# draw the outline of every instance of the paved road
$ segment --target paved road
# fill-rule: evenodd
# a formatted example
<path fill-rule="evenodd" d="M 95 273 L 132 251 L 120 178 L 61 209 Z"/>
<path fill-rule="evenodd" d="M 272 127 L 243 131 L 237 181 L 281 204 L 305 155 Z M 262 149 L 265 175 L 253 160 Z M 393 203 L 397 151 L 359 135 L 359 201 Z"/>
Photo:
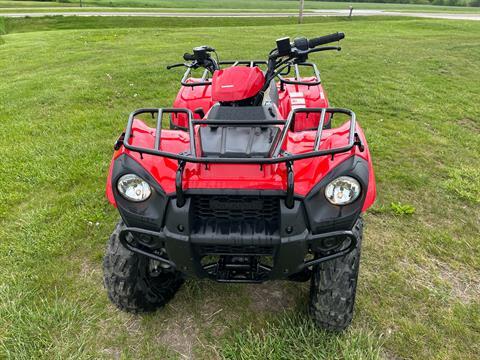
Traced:
<path fill-rule="evenodd" d="M 297 16 L 297 13 L 287 13 L 271 12 L 267 13 L 261 12 L 256 13 L 240 12 L 203 13 L 173 12 L 152 12 L 130 11 L 119 12 L 107 11 L 60 11 L 54 8 L 46 12 L 17 12 L 0 13 L 0 16 L 7 17 L 28 17 L 61 16 L 127 16 L 150 17 L 284 17 Z M 403 16 L 427 18 L 467 20 L 473 20 L 480 21 L 480 14 L 452 13 L 405 12 L 398 12 L 378 10 L 353 10 L 353 16 Z M 348 16 L 349 10 L 316 10 L 303 14 L 307 17 L 316 16 Z"/>

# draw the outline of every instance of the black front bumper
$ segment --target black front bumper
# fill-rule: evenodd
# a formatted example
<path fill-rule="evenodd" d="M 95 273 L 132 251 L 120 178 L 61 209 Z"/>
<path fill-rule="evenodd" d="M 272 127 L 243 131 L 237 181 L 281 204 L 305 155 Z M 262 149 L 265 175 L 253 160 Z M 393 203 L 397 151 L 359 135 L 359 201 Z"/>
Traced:
<path fill-rule="evenodd" d="M 127 227 L 120 233 L 120 239 L 125 247 L 132 251 L 149 257 L 165 264 L 170 268 L 192 276 L 230 282 L 259 282 L 272 279 L 285 279 L 302 278 L 301 273 L 307 274 L 311 266 L 342 256 L 355 248 L 357 241 L 353 229 L 360 215 L 366 191 L 354 203 L 344 206 L 334 206 L 325 199 L 324 192 L 325 186 L 336 177 L 342 175 L 354 176 L 360 183 L 363 189 L 368 189 L 368 165 L 365 160 L 357 157 L 349 158 L 324 177 L 305 198 L 295 198 L 292 205 L 287 207 L 284 193 L 261 190 L 208 189 L 185 192 L 185 197 L 179 207 L 175 194 L 165 194 L 153 178 L 135 161 L 127 156 L 121 156 L 115 162 L 112 183 L 118 209 Z M 126 173 L 136 173 L 151 185 L 154 191 L 147 201 L 140 203 L 132 203 L 120 196 L 115 185 L 119 177 Z"/>
<path fill-rule="evenodd" d="M 258 233 L 256 238 L 234 234 L 226 234 L 222 236 L 212 233 L 199 232 L 187 234 L 182 234 L 185 230 L 185 226 L 180 224 L 171 229 L 173 224 L 167 216 L 166 226 L 158 231 L 154 231 L 133 227 L 127 227 L 120 232 L 120 240 L 125 247 L 132 251 L 151 258 L 187 275 L 202 278 L 208 278 L 221 282 L 261 282 L 274 279 L 293 279 L 296 275 L 309 272 L 311 266 L 346 255 L 357 246 L 357 238 L 353 230 L 340 230 L 317 234 L 313 234 L 304 226 L 303 231 L 295 233 L 293 227 L 286 226 L 292 234 L 265 236 Z M 301 202 L 297 201 L 292 212 L 302 212 Z M 173 198 L 170 205 L 170 213 L 174 207 L 179 211 L 184 208 L 177 208 Z M 174 216 L 175 220 L 183 217 Z M 298 216 L 295 220 L 298 224 Z"/>
<path fill-rule="evenodd" d="M 176 270 L 188 275 L 203 278 L 208 278 L 222 282 L 259 282 L 276 279 L 287 279 L 306 270 L 311 266 L 346 255 L 356 247 L 357 238 L 352 231 L 338 231 L 314 235 L 307 232 L 299 236 L 281 238 L 273 254 L 273 266 L 256 261 L 252 262 L 253 258 L 267 255 L 263 253 L 237 252 L 217 252 L 205 255 L 195 251 L 191 237 L 171 233 L 167 231 L 155 232 L 137 228 L 125 228 L 120 234 L 120 238 L 123 245 L 130 250 L 165 264 Z M 308 246 L 317 247 L 323 240 L 334 241 L 343 249 L 331 252 L 327 255 L 306 261 Z M 158 255 L 155 249 L 150 247 L 153 238 L 164 243 L 168 258 Z M 201 257 L 219 255 L 219 261 L 202 265 Z M 136 239 L 135 244 L 127 240 L 127 234 L 133 234 Z M 240 258 L 243 260 L 235 262 L 234 258 Z M 228 256 L 231 262 L 224 261 Z M 341 245 L 348 241 L 346 246 Z"/>

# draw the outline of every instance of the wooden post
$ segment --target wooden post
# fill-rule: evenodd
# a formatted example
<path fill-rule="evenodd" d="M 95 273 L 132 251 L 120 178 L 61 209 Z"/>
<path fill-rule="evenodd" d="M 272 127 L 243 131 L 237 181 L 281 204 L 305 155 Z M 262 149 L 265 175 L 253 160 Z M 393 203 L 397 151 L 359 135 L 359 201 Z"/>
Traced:
<path fill-rule="evenodd" d="M 298 22 L 300 25 L 303 21 L 303 16 L 304 4 L 304 0 L 299 0 L 299 15 Z"/>

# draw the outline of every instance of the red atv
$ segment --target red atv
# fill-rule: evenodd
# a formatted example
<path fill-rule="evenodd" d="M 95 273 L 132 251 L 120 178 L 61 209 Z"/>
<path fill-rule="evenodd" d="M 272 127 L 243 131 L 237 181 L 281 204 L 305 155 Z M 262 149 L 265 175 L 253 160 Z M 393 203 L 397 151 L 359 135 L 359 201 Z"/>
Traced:
<path fill-rule="evenodd" d="M 105 285 L 110 298 L 119 308 L 129 311 L 152 311 L 169 301 L 187 276 L 212 279 L 219 282 L 256 283 L 277 279 L 304 281 L 311 279 L 309 310 L 317 324 L 326 329 L 342 330 L 352 321 L 363 229 L 362 213 L 374 203 L 376 191 L 371 159 L 364 135 L 352 110 L 330 107 L 322 86 L 316 65 L 307 61 L 310 53 L 341 49 L 334 46 L 319 46 L 344 39 L 343 32 L 312 39 L 297 38 L 291 43 L 288 38 L 280 38 L 266 61 L 219 61 L 213 48 L 206 46 L 194 48 L 192 54 L 184 54 L 185 62 L 167 67 L 186 66 L 186 71 L 181 81 L 182 86 L 172 108 L 148 108 L 136 110 L 130 115 L 125 132 L 117 140 L 107 182 L 107 198 L 118 210 L 122 218 L 110 238 L 104 262 Z M 148 113 L 156 120 L 156 127 L 150 127 L 138 117 Z M 346 117 L 344 125 L 332 128 L 333 117 Z M 301 77 L 300 68 L 313 71 L 313 76 Z M 201 68 L 202 78 L 192 78 L 192 70 Z M 163 127 L 165 120 L 170 123 L 168 129 Z"/>

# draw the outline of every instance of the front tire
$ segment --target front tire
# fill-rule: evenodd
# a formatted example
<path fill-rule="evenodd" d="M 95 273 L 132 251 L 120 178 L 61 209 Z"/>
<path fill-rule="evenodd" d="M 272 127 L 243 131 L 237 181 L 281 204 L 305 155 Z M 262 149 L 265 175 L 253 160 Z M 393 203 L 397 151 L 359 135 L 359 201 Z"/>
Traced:
<path fill-rule="evenodd" d="M 356 223 L 353 231 L 357 238 L 357 246 L 349 253 L 345 256 L 321 263 L 313 268 L 310 290 L 309 311 L 316 324 L 325 330 L 336 331 L 342 331 L 351 323 L 353 316 L 360 257 L 363 232 L 363 219 L 359 218 Z"/>
<path fill-rule="evenodd" d="M 181 274 L 170 269 L 162 269 L 157 267 L 152 271 L 152 260 L 144 256 L 132 252 L 124 247 L 121 243 L 119 237 L 120 232 L 126 227 L 121 220 L 117 225 L 108 242 L 103 264 L 104 274 L 104 284 L 110 299 L 116 306 L 122 310 L 129 312 L 151 312 L 163 306 L 170 300 L 171 300 L 184 281 Z"/>

